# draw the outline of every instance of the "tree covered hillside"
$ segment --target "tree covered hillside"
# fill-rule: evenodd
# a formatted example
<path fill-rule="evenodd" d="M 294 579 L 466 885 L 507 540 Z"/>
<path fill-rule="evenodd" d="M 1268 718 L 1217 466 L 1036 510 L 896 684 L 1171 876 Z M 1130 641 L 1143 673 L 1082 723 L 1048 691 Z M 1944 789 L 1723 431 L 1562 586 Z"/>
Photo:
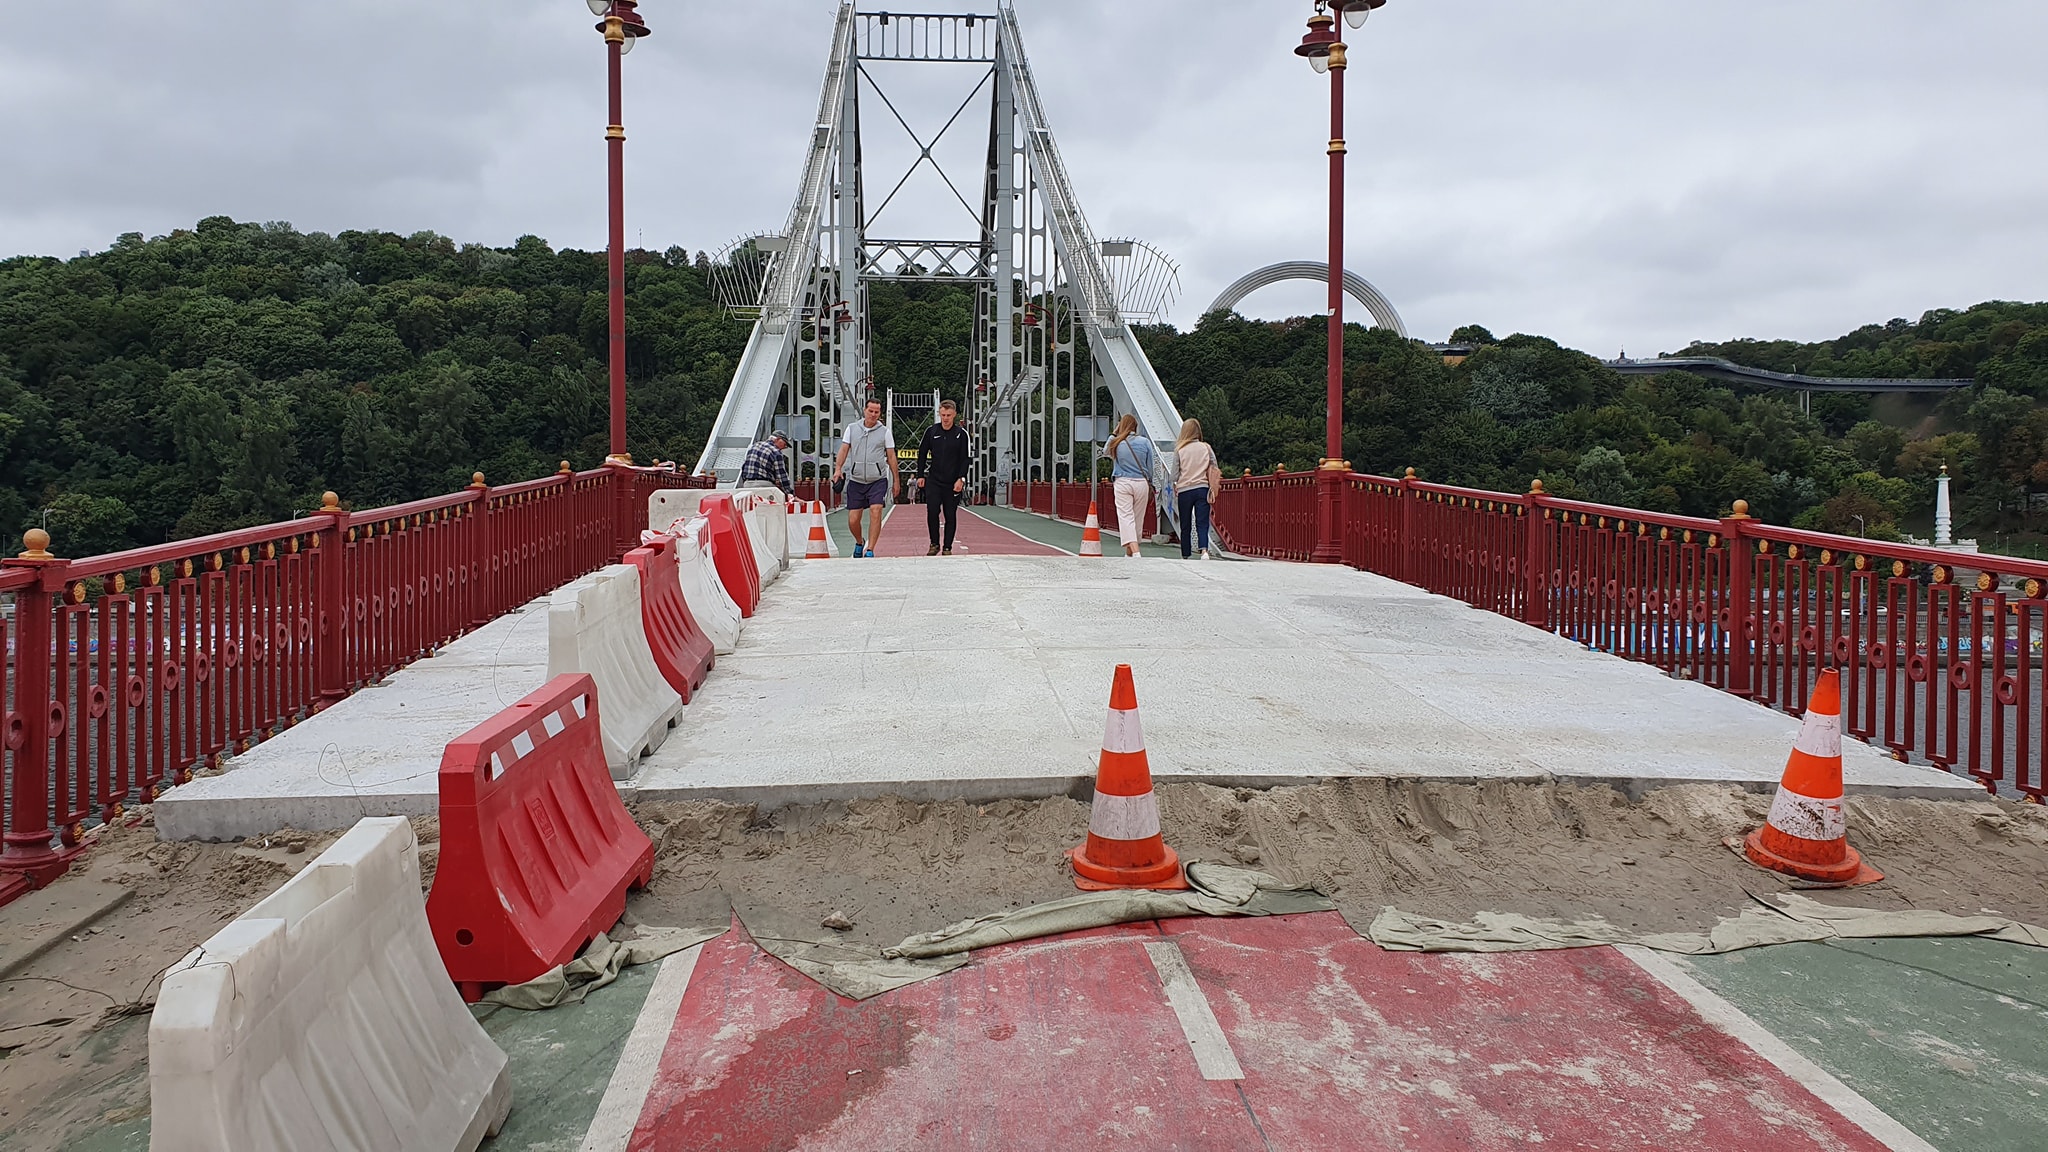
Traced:
<path fill-rule="evenodd" d="M 495 484 L 549 474 L 562 459 L 593 467 L 606 452 L 606 302 L 604 254 L 560 250 L 529 236 L 506 250 L 461 245 L 434 234 L 347 232 L 334 236 L 214 217 L 162 238 L 123 235 L 109 250 L 68 260 L 28 257 L 0 261 L 0 532 L 11 540 L 45 515 L 64 554 L 76 556 L 288 517 L 331 487 L 357 508 L 459 489 L 479 469 Z M 748 332 L 713 306 L 702 269 L 679 247 L 662 254 L 631 252 L 628 265 L 629 448 L 637 459 L 696 458 Z"/>
<path fill-rule="evenodd" d="M 1521 493 L 1538 476 L 1551 493 L 1654 510 L 1715 517 L 1740 497 L 1766 520 L 1894 538 L 1901 524 L 1928 520 L 1934 478 L 1945 462 L 1955 478 L 1960 524 L 1989 529 L 2022 527 L 2030 496 L 2048 488 L 2048 306 L 1989 302 L 1964 311 L 1931 311 L 1917 323 L 1895 321 L 1818 344 L 1745 342 L 1687 347 L 1682 354 L 1715 355 L 1759 367 L 1821 375 L 1979 378 L 1970 390 L 1910 397 L 1815 393 L 1807 415 L 1793 391 L 1730 388 L 1684 373 L 1625 378 L 1604 369 L 1595 358 L 1535 335 L 1494 336 L 1481 327 L 1461 328 L 1451 340 L 1477 349 L 1460 364 L 1450 365 L 1426 346 L 1376 329 L 1348 328 L 1346 339 L 1346 455 L 1359 470 L 1398 475 L 1407 466 L 1434 481 Z M 1267 323 L 1230 315 L 1206 316 L 1191 332 L 1149 328 L 1140 336 L 1185 413 L 1201 419 L 1229 467 L 1311 469 L 1322 452 L 1325 332 L 1319 317 Z"/>
<path fill-rule="evenodd" d="M 463 245 L 431 233 L 311 233 L 214 217 L 161 238 L 124 235 L 108 250 L 71 259 L 0 259 L 0 546 L 46 517 L 62 553 L 79 556 L 287 517 L 331 487 L 357 508 L 455 490 L 477 469 L 501 483 L 601 461 L 606 430 L 604 257 L 523 238 L 508 249 Z M 1950 464 L 1963 527 L 2022 528 L 2034 493 L 2048 493 L 2048 306 L 1995 303 L 1867 328 L 1819 345 L 1743 341 L 1682 350 L 1819 375 L 1977 376 L 1980 385 L 1942 399 L 1816 395 L 1809 416 L 1790 392 L 1740 392 L 1681 374 L 1627 380 L 1545 338 L 1462 329 L 1452 337 L 1477 351 L 1453 366 L 1424 344 L 1354 327 L 1347 337 L 1347 455 L 1360 469 L 1519 492 L 1537 475 L 1555 493 L 1653 509 L 1717 516 L 1739 497 L 1766 519 L 1883 536 L 1925 522 L 1934 474 Z M 1227 314 L 1207 317 L 1189 332 L 1147 327 L 1139 335 L 1182 410 L 1203 420 L 1229 469 L 1311 468 L 1322 451 L 1324 324 L 1314 317 L 1267 324 Z M 628 254 L 629 448 L 637 458 L 695 460 L 746 341 L 747 325 L 720 312 L 707 288 L 708 258 L 673 249 Z M 941 280 L 875 285 L 870 297 L 875 377 L 898 390 L 958 392 L 966 377 L 974 298 L 964 284 Z"/>

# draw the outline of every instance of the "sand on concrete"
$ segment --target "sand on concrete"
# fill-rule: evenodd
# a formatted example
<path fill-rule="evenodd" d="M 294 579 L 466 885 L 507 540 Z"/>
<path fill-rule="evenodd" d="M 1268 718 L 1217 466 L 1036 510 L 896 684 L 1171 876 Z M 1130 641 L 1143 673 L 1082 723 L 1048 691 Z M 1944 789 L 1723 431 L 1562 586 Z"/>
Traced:
<path fill-rule="evenodd" d="M 1242 863 L 1322 887 L 1360 928 L 1385 906 L 1456 922 L 1487 910 L 1575 920 L 1596 916 L 1641 932 L 1704 930 L 1792 883 L 1748 866 L 1721 842 L 1761 823 L 1769 799 L 1729 784 L 1691 784 L 1660 789 L 1635 802 L 1613 786 L 1499 780 L 1475 783 L 1356 778 L 1259 791 L 1177 782 L 1159 788 L 1165 833 L 1185 858 Z M 686 926 L 726 923 L 735 906 L 752 928 L 773 923 L 815 926 L 835 912 L 852 923 L 838 939 L 867 952 L 963 919 L 1073 894 L 1062 853 L 1085 834 L 1088 805 L 1066 797 L 976 803 L 885 798 L 761 809 L 717 801 L 641 802 L 633 813 L 660 848 L 655 883 L 628 903 L 629 922 Z M 53 948 L 0 987 L 0 1148 L 39 1152 L 147 1115 L 146 1012 L 161 971 L 313 859 L 333 835 L 284 831 L 233 844 L 158 843 L 148 810 L 100 833 L 67 882 L 113 881 L 134 889 L 119 913 Z M 1966 915 L 1989 910 L 2023 921 L 2048 924 L 2048 808 L 1989 799 L 1962 801 L 1866 796 L 1848 800 L 1852 839 L 1889 878 L 1876 886 L 1817 894 L 1830 902 L 1891 909 L 1920 908 Z M 439 851 L 437 822 L 415 817 L 427 884 Z"/>
<path fill-rule="evenodd" d="M 1254 865 L 1288 882 L 1315 884 L 1361 929 L 1385 906 L 1450 921 L 1489 910 L 1574 920 L 1595 916 L 1640 932 L 1701 931 L 1754 905 L 1752 898 L 1798 885 L 1753 867 L 1722 843 L 1761 824 L 1770 799 L 1734 786 L 1701 784 L 1660 788 L 1636 803 L 1611 786 L 1509 781 L 1470 784 L 1356 778 L 1258 791 L 1179 782 L 1159 787 L 1163 828 L 1182 857 Z M 771 908 L 814 924 L 836 910 L 855 922 L 847 941 L 876 949 L 962 919 L 1073 894 L 1063 852 L 1085 835 L 1089 806 L 1068 798 L 974 804 L 883 799 L 780 808 L 760 818 L 754 808 L 715 802 L 643 802 L 634 811 L 660 845 L 656 881 L 635 907 L 645 922 L 668 922 L 731 902 Z M 1999 800 L 1951 801 L 1853 796 L 1848 802 L 1853 839 L 1888 879 L 1874 886 L 1822 894 L 1833 901 L 1887 909 L 1919 908 L 1972 916 L 1988 908 L 2021 921 L 2048 923 L 2048 808 Z"/>

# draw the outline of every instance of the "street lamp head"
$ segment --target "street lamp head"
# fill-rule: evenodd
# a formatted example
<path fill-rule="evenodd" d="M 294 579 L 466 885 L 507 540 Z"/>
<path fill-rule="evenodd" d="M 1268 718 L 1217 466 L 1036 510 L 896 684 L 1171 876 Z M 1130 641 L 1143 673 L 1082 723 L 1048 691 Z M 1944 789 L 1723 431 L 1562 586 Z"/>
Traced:
<path fill-rule="evenodd" d="M 1319 10 L 1308 22 L 1309 31 L 1295 50 L 1295 54 L 1304 57 L 1318 73 L 1327 71 L 1330 65 L 1330 55 L 1333 47 L 1340 42 L 1334 27 L 1334 19 L 1324 11 Z"/>
<path fill-rule="evenodd" d="M 635 40 L 651 34 L 651 30 L 636 10 L 638 0 L 586 0 L 592 11 L 603 17 L 595 28 L 608 39 L 612 39 L 611 26 L 615 19 L 618 23 L 618 30 L 621 37 L 620 48 L 621 53 L 629 52 Z"/>
<path fill-rule="evenodd" d="M 1371 12 L 1376 9 L 1385 5 L 1386 0 L 1336 0 L 1336 5 L 1350 27 L 1357 28 L 1364 26 Z"/>

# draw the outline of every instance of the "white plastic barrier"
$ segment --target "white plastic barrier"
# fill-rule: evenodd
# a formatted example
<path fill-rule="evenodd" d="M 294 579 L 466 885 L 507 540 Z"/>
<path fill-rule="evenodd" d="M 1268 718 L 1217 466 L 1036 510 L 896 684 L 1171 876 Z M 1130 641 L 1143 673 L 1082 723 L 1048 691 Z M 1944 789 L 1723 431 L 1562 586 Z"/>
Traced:
<path fill-rule="evenodd" d="M 697 489 L 670 489 L 654 491 L 649 497 L 648 530 L 666 532 L 677 520 L 686 520 L 697 514 L 702 498 L 713 490 Z"/>
<path fill-rule="evenodd" d="M 717 654 L 726 655 L 734 651 L 742 623 L 741 611 L 717 576 L 708 548 L 707 520 L 697 516 L 683 525 L 677 535 L 678 576 L 687 605 L 699 625 L 711 639 Z"/>
<path fill-rule="evenodd" d="M 822 501 L 798 501 L 789 502 L 785 522 L 786 556 L 792 563 L 808 557 L 811 527 L 815 524 L 827 527 L 825 535 L 827 554 L 835 558 L 840 555 L 837 542 L 824 521 L 824 505 Z"/>
<path fill-rule="evenodd" d="M 548 678 L 577 671 L 591 674 L 595 682 L 607 764 L 614 780 L 630 779 L 639 760 L 659 747 L 676 721 L 684 703 L 656 666 L 643 625 L 638 569 L 628 564 L 607 566 L 555 591 L 550 600 Z"/>
<path fill-rule="evenodd" d="M 743 493 L 738 498 L 741 514 L 764 589 L 780 575 L 785 565 L 786 531 L 781 524 L 786 512 L 786 506 L 765 495 Z"/>
<path fill-rule="evenodd" d="M 229 923 L 165 974 L 149 1027 L 150 1152 L 261 1152 L 357 1149 L 397 1152 L 470 1152 L 503 1124 L 512 1102 L 506 1057 L 464 1006 L 439 957 L 425 914 L 416 839 L 405 817 L 365 818 L 281 888 Z"/>

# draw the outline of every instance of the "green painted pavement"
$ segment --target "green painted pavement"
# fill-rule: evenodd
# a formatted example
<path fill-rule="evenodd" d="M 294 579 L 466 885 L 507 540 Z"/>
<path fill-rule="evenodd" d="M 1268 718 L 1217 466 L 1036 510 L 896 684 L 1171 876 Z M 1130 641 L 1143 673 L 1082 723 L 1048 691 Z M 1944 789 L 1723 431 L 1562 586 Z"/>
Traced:
<path fill-rule="evenodd" d="M 615 983 L 591 993 L 583 1002 L 534 1013 L 493 1006 L 478 1006 L 472 1010 L 487 1032 L 507 1054 L 513 1089 L 513 1107 L 501 1133 L 481 1146 L 491 1152 L 578 1152 L 611 1077 L 620 1051 L 632 1029 L 659 967 L 658 963 L 625 969 Z M 125 1116 L 130 1111 L 148 1111 L 146 1071 L 139 1069 L 125 1070 L 137 1107 L 108 1114 L 119 1119 L 65 1144 L 67 1152 L 146 1152 L 150 1144 L 148 1116 Z M 96 1034 L 91 1044 L 114 1044 L 121 1029 L 147 1030 L 147 1017 L 137 1017 Z"/>
<path fill-rule="evenodd" d="M 992 522 L 1035 541 L 1071 552 L 1078 552 L 1083 529 L 1077 525 L 1013 508 L 982 505 L 971 510 Z M 1179 544 L 1163 545 L 1144 543 L 1140 547 L 1143 556 L 1180 559 Z M 1121 550 L 1115 532 L 1104 530 L 1103 535 L 1104 554 L 1114 559 Z"/>
<path fill-rule="evenodd" d="M 1690 970 L 1706 985 L 1917 1134 L 1945 1152 L 2039 1152 L 2048 1146 L 2048 952 L 1998 941 L 1966 938 L 1915 938 L 1799 943 L 1689 959 Z"/>
<path fill-rule="evenodd" d="M 534 1013 L 484 1005 L 473 1010 L 485 1029 L 508 1055 L 513 1094 L 512 1110 L 500 1135 L 481 1146 L 494 1152 L 578 1152 L 660 965 L 656 963 L 625 969 L 616 982 L 589 995 L 583 1002 Z"/>

